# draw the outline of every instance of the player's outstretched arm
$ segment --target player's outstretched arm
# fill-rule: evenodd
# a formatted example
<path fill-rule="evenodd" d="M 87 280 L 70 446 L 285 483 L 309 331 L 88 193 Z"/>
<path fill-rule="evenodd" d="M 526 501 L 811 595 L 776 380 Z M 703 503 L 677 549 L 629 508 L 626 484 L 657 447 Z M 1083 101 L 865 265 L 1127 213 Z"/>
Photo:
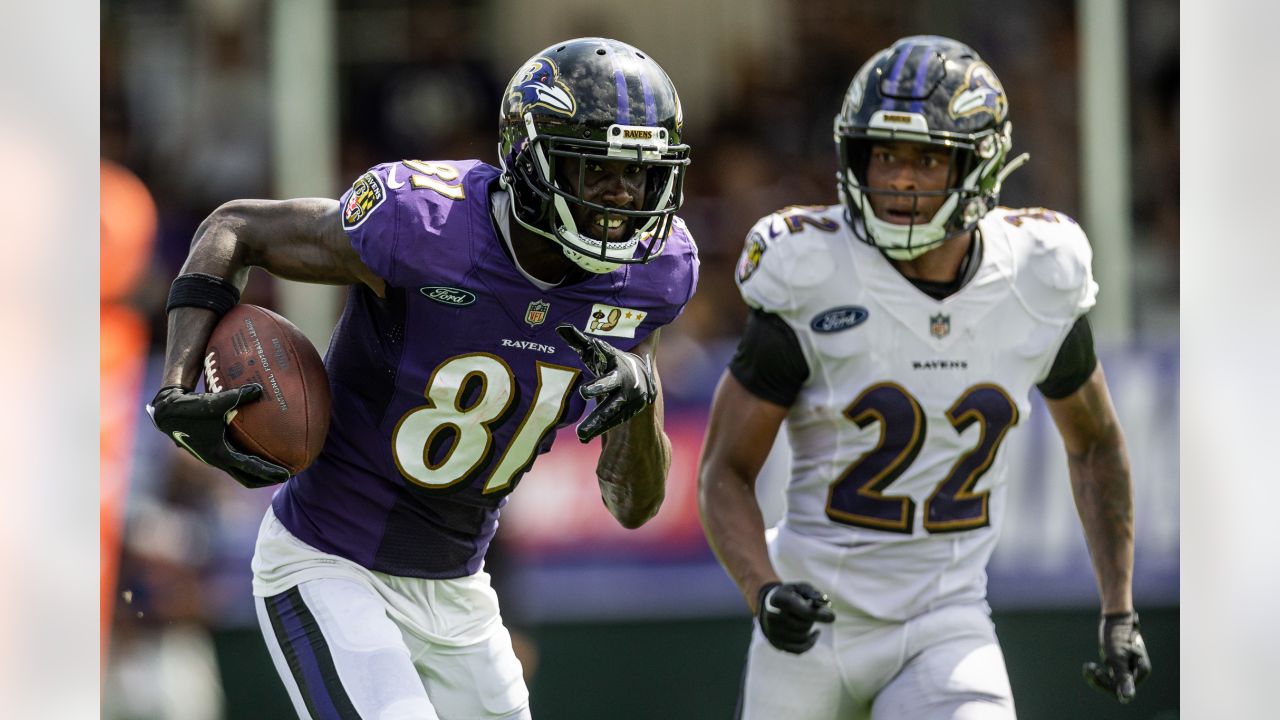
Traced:
<path fill-rule="evenodd" d="M 660 383 L 655 362 L 659 332 L 655 331 L 628 352 L 621 351 L 598 338 L 588 338 L 575 327 L 561 324 L 557 331 L 582 358 L 585 366 L 596 377 L 581 389 L 584 397 L 596 400 L 595 406 L 577 428 L 577 434 L 582 443 L 600 435 L 603 448 L 597 464 L 597 476 L 604 504 L 621 525 L 629 529 L 640 527 L 657 513 L 665 496 L 665 483 L 670 466 L 671 446 L 663 428 L 663 408 Z"/>
<path fill-rule="evenodd" d="M 381 296 L 385 285 L 359 259 L 342 228 L 337 201 L 325 199 L 302 199 L 282 201 L 240 200 L 221 205 L 197 229 L 187 260 L 170 294 L 165 359 L 161 388 L 147 408 L 156 427 L 201 461 L 223 469 L 249 488 L 281 482 L 289 477 L 285 468 L 237 451 L 225 440 L 226 424 L 237 406 L 258 400 L 262 389 L 255 385 L 216 393 L 195 393 L 203 352 L 220 315 L 237 302 L 251 267 L 259 266 L 279 276 L 300 281 L 335 284 L 366 283 Z"/>
<path fill-rule="evenodd" d="M 1102 368 L 1099 363 L 1087 381 L 1073 393 L 1061 399 L 1046 399 L 1047 406 L 1064 441 L 1074 498 L 1089 548 L 1102 602 L 1100 650 L 1105 664 L 1089 663 L 1085 669 L 1086 677 L 1092 684 L 1126 702 L 1133 697 L 1135 685 L 1150 672 L 1151 666 L 1138 627 L 1132 599 L 1134 528 L 1133 497 L 1129 461 L 1124 437 L 1110 397 Z"/>

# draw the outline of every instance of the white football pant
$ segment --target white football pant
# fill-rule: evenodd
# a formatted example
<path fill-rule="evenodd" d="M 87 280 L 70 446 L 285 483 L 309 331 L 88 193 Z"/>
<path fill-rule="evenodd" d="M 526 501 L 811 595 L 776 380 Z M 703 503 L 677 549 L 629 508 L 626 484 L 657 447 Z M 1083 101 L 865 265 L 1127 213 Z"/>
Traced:
<path fill-rule="evenodd" d="M 407 578 L 375 573 L 342 558 L 322 553 L 291 536 L 269 510 L 260 532 L 253 563 L 255 598 L 260 626 L 275 665 L 300 718 L 304 720 L 529 720 L 528 692 L 486 572 L 454 580 Z"/>

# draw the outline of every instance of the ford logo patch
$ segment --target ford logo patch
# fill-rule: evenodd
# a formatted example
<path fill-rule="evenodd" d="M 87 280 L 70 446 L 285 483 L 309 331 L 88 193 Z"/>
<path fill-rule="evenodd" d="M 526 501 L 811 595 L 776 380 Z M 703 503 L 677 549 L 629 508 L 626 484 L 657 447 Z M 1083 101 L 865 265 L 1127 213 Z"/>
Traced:
<path fill-rule="evenodd" d="M 427 298 L 446 305 L 460 307 L 469 305 L 475 302 L 477 298 L 475 294 L 467 290 L 449 287 L 437 286 L 420 287 L 420 292 Z"/>
<path fill-rule="evenodd" d="M 860 324 L 868 318 L 869 313 L 866 308 L 859 306 L 843 306 L 827 310 L 819 314 L 812 319 L 810 325 L 811 329 L 819 333 L 832 333 L 848 329 Z"/>

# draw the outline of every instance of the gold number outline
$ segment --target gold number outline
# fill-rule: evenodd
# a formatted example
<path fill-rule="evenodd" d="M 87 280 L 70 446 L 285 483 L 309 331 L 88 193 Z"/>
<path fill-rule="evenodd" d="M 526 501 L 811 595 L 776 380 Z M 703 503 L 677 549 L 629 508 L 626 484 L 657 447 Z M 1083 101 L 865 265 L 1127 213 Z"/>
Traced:
<path fill-rule="evenodd" d="M 851 463 L 829 487 L 825 514 L 832 520 L 841 524 L 911 534 L 914 523 L 914 504 L 910 497 L 882 494 L 916 459 L 925 434 L 925 420 L 917 399 L 897 383 L 880 383 L 867 388 L 843 411 L 846 417 L 865 430 L 873 421 L 881 424 L 880 436 L 876 447 L 864 453 Z M 1007 433 L 1021 419 L 1016 404 L 1003 388 L 990 383 L 979 383 L 966 389 L 947 412 L 949 423 L 960 434 L 974 422 L 980 422 L 981 432 L 977 443 L 957 459 L 941 482 L 937 483 L 925 503 L 923 528 L 932 534 L 975 529 L 989 525 L 989 491 L 973 493 L 972 488 L 989 469 Z M 892 387 L 910 401 L 915 411 L 909 439 L 887 467 L 868 478 L 860 478 L 858 469 L 881 450 L 889 434 L 884 414 L 874 408 L 860 408 L 871 392 Z M 837 487 L 851 481 L 858 482 L 856 493 L 859 497 L 880 500 L 898 500 L 903 502 L 906 514 L 903 522 L 895 522 L 851 512 L 832 506 Z M 949 498 L 961 501 L 981 500 L 981 512 L 978 517 L 953 520 L 929 521 L 929 508 L 977 453 L 985 449 L 985 453 Z M 1006 401 L 1011 409 L 1010 416 L 988 439 L 988 430 L 993 419 L 978 406 L 959 411 L 960 407 L 982 391 L 993 391 Z M 895 431 L 899 437 L 905 434 Z"/>
<path fill-rule="evenodd" d="M 394 462 L 403 477 L 418 487 L 434 491 L 445 490 L 474 477 L 474 473 L 491 459 L 496 424 L 506 422 L 516 395 L 515 374 L 503 359 L 490 353 L 479 352 L 450 357 L 434 369 L 424 389 L 425 402 L 406 411 L 397 422 L 392 434 L 391 448 Z M 501 492 L 510 486 L 514 477 L 531 464 L 542 441 L 562 418 L 581 370 L 537 360 L 537 382 L 529 408 L 493 468 L 482 492 L 486 494 Z M 421 443 L 401 438 L 405 423 L 419 413 L 438 410 L 440 397 L 433 399 L 432 394 L 452 399 L 453 411 L 459 419 L 477 411 L 495 388 L 507 394 L 499 410 L 489 412 L 488 417 L 465 425 L 446 419 L 427 429 Z M 412 474 L 402 461 L 402 452 L 410 452 L 406 445 L 412 445 L 414 452 L 421 445 L 423 467 L 430 472 L 437 472 L 451 460 L 455 451 L 480 428 L 485 432 L 485 445 L 467 469 L 444 482 L 431 482 Z M 494 378 L 478 367 L 465 370 L 457 384 L 450 382 L 448 387 L 436 387 L 442 370 L 479 356 L 496 362 L 504 373 Z M 458 435 L 440 462 L 431 463 L 427 456 L 436 436 L 450 429 Z M 464 393 L 473 378 L 479 378 L 481 383 L 473 401 L 466 407 L 462 406 Z"/>
<path fill-rule="evenodd" d="M 466 196 L 462 183 L 452 185 L 448 183 L 458 179 L 459 173 L 456 168 L 448 164 L 407 159 L 402 161 L 404 165 L 422 174 L 411 175 L 409 179 L 414 189 L 429 189 L 453 200 L 462 200 Z"/>

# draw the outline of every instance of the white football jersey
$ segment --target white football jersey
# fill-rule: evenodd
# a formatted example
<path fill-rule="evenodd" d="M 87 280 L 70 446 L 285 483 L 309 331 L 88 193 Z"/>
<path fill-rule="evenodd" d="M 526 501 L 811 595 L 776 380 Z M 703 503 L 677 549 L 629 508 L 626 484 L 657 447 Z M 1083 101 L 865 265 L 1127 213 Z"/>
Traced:
<path fill-rule="evenodd" d="M 1008 483 L 1005 445 L 1028 420 L 1030 388 L 1046 378 L 1067 331 L 1094 304 L 1097 288 L 1090 270 L 1091 251 L 1082 229 L 1067 216 L 1046 209 L 995 208 L 979 222 L 983 248 L 979 269 L 962 290 L 937 301 L 915 287 L 875 248 L 857 239 L 844 219 L 844 206 L 791 207 L 759 220 L 749 233 L 736 277 L 746 303 L 782 317 L 795 332 L 810 372 L 785 422 L 793 455 L 779 547 L 772 549 L 781 574 L 799 573 L 855 608 L 876 617 L 904 619 L 944 601 L 985 599 L 985 568 L 997 538 Z"/>

